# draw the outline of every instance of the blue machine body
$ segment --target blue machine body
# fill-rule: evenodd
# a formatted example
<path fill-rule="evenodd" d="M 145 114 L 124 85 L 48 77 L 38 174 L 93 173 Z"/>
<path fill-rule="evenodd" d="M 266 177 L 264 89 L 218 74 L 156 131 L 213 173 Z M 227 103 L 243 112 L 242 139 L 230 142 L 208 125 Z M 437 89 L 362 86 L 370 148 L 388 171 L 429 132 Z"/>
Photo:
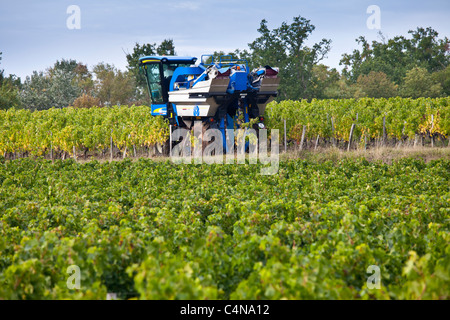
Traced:
<path fill-rule="evenodd" d="M 263 112 L 265 105 L 277 95 L 276 89 L 279 81 L 277 77 L 278 69 L 265 66 L 250 72 L 247 61 L 234 59 L 230 56 L 220 56 L 217 62 L 212 55 L 203 55 L 199 64 L 196 57 L 160 56 L 146 56 L 139 59 L 139 67 L 145 76 L 151 101 L 151 115 L 165 117 L 173 127 L 184 127 L 191 129 L 194 121 L 202 121 L 209 126 L 220 129 L 225 136 L 225 130 L 239 127 L 239 123 L 247 123 L 253 119 L 257 118 L 259 123 L 263 123 Z M 260 128 L 265 126 L 260 124 L 254 128 Z M 264 77 L 271 78 L 265 81 Z M 240 115 L 241 120 L 237 121 Z"/>

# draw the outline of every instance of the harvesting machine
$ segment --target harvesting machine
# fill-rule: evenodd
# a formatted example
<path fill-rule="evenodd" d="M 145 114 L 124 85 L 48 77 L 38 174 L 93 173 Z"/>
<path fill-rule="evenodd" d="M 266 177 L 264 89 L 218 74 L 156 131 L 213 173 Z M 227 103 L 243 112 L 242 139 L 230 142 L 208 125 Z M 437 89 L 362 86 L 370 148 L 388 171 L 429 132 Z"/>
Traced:
<path fill-rule="evenodd" d="M 278 69 L 268 66 L 260 67 L 250 71 L 246 60 L 234 59 L 230 56 L 221 56 L 216 61 L 212 55 L 202 55 L 200 63 L 196 63 L 198 58 L 192 57 L 170 56 L 148 56 L 140 58 L 139 63 L 140 70 L 144 73 L 146 79 L 151 100 L 151 113 L 155 116 L 162 116 L 168 119 L 172 129 L 180 128 L 192 129 L 195 121 L 201 121 L 203 125 L 203 130 L 210 128 L 220 129 L 223 137 L 223 146 L 226 153 L 225 130 L 239 128 L 244 123 L 252 122 L 254 129 L 259 130 L 265 128 L 263 115 L 267 104 L 277 95 L 277 89 L 279 84 Z M 167 154 L 169 147 L 167 142 L 164 148 Z"/>

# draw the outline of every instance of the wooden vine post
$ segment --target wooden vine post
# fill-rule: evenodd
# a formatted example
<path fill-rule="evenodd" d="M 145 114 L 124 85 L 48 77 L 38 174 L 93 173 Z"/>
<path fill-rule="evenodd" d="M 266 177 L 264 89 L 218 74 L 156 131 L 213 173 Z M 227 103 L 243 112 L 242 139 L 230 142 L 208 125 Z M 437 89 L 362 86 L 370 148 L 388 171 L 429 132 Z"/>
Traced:
<path fill-rule="evenodd" d="M 332 131 L 332 143 L 335 148 L 336 146 L 335 131 L 334 120 L 333 116 L 331 117 Z"/>
<path fill-rule="evenodd" d="M 356 126 L 356 122 L 358 121 L 358 114 L 357 112 L 356 117 L 355 123 L 352 124 L 350 131 L 349 137 L 349 141 L 347 151 L 350 151 L 353 135 L 355 126 Z"/>
<path fill-rule="evenodd" d="M 433 133 L 434 123 L 434 116 L 435 115 L 431 114 L 431 127 L 430 131 L 431 141 L 431 147 L 434 147 L 434 137 Z"/>
<path fill-rule="evenodd" d="M 112 162 L 113 158 L 113 140 L 112 133 L 113 135 L 113 130 L 111 127 L 110 142 L 110 159 Z"/>
<path fill-rule="evenodd" d="M 52 163 L 54 162 L 53 155 L 53 140 L 52 133 L 50 130 L 50 138 L 51 136 L 50 143 L 50 157 L 52 161 Z"/>
<path fill-rule="evenodd" d="M 302 150 L 305 136 L 306 130 L 306 125 L 303 125 L 303 129 L 301 138 L 300 147 L 300 151 Z"/>
<path fill-rule="evenodd" d="M 347 151 L 350 151 L 352 139 L 355 126 L 354 122 L 351 127 L 349 137 L 349 141 Z"/>

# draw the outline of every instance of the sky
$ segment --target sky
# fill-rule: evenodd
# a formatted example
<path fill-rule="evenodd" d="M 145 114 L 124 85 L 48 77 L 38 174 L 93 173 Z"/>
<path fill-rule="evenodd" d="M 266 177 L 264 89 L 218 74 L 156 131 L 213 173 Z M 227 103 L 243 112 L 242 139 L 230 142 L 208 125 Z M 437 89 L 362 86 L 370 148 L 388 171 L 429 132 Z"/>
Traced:
<path fill-rule="evenodd" d="M 56 1 L 40 0 L 0 0 L 0 52 L 3 52 L 0 68 L 5 70 L 5 75 L 14 74 L 24 79 L 34 71 L 44 71 L 60 59 L 74 59 L 87 65 L 90 69 L 99 62 L 114 64 L 117 68 L 125 70 L 127 63 L 125 55 L 133 49 L 135 43 L 159 43 L 165 39 L 173 39 L 177 55 L 198 57 L 218 51 L 230 51 L 248 49 L 248 44 L 259 36 L 258 29 L 262 19 L 267 19 L 269 29 L 278 28 L 283 22 L 291 23 L 296 16 L 301 16 L 311 21 L 315 28 L 306 43 L 309 47 L 324 38 L 332 40 L 330 51 L 322 63 L 341 71 L 339 62 L 343 55 L 359 48 L 355 39 L 363 35 L 370 41 L 374 40 L 381 41 L 380 30 L 386 39 L 399 35 L 408 36 L 408 31 L 420 27 L 431 27 L 439 32 L 439 38 L 450 37 L 450 0 L 411 1 L 359 0 L 314 0 L 228 0 L 224 1 L 208 0 L 123 1 L 111 0 L 60 0 Z M 371 4 L 379 7 L 379 19 L 374 20 L 374 11 L 367 12 Z M 72 4 L 79 7 L 79 15 L 68 9 Z M 373 28 L 373 22 L 381 22 Z"/>

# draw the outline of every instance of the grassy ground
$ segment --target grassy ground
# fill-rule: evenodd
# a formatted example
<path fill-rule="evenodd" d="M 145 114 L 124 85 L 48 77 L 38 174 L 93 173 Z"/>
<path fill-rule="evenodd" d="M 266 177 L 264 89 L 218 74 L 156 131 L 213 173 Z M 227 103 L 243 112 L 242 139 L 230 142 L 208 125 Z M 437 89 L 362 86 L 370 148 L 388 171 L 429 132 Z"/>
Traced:
<path fill-rule="evenodd" d="M 422 159 L 426 162 L 437 159 L 446 159 L 450 160 L 450 147 L 441 148 L 421 147 L 380 147 L 364 150 L 355 150 L 347 151 L 342 149 L 332 148 L 319 148 L 315 150 L 294 151 L 282 152 L 279 154 L 280 160 L 295 159 L 304 159 L 322 162 L 329 160 L 336 162 L 343 159 L 349 159 L 361 158 L 363 157 L 369 161 L 381 161 L 387 164 L 391 164 L 393 160 L 404 158 Z M 170 157 L 160 156 L 152 156 L 151 159 L 155 161 L 165 161 L 171 158 Z M 104 158 L 93 158 L 102 163 L 110 161 L 109 157 Z M 81 158 L 78 158 L 78 162 L 82 163 L 91 161 L 92 159 L 85 160 Z M 136 161 L 140 158 L 139 156 L 135 158 L 131 157 L 132 161 Z M 122 157 L 114 158 L 114 161 L 121 161 Z M 140 156 L 146 158 L 148 156 Z"/>
<path fill-rule="evenodd" d="M 422 159 L 426 162 L 437 159 L 450 159 L 450 147 L 440 147 L 420 146 L 416 147 L 410 146 L 404 146 L 400 147 L 373 147 L 366 150 L 362 149 L 352 150 L 348 151 L 344 149 L 332 147 L 317 148 L 317 150 L 312 149 L 308 149 L 300 151 L 291 149 L 286 152 L 280 151 L 280 160 L 295 159 L 307 159 L 322 162 L 329 160 L 334 162 L 348 158 L 359 158 L 363 157 L 369 161 L 381 161 L 387 164 L 391 164 L 393 160 L 404 158 Z M 111 161 L 109 155 L 104 157 L 92 154 L 89 154 L 86 160 L 82 154 L 77 154 L 77 162 L 82 163 L 96 160 L 102 163 Z M 152 156 L 148 157 L 147 153 L 138 153 L 136 157 L 126 157 L 136 162 L 139 158 L 149 158 L 155 161 L 165 161 L 171 158 L 166 156 Z M 113 161 L 120 161 L 124 159 L 120 156 L 114 157 Z M 47 155 L 45 158 L 50 159 Z"/>
<path fill-rule="evenodd" d="M 412 147 L 377 147 L 366 150 L 355 150 L 347 151 L 335 148 L 319 148 L 315 151 L 289 151 L 280 155 L 280 159 L 298 158 L 315 160 L 320 162 L 328 160 L 337 161 L 346 158 L 359 158 L 363 157 L 370 161 L 381 161 L 387 164 L 391 164 L 393 160 L 404 158 L 422 159 L 426 162 L 437 159 L 450 159 L 450 148 Z"/>

